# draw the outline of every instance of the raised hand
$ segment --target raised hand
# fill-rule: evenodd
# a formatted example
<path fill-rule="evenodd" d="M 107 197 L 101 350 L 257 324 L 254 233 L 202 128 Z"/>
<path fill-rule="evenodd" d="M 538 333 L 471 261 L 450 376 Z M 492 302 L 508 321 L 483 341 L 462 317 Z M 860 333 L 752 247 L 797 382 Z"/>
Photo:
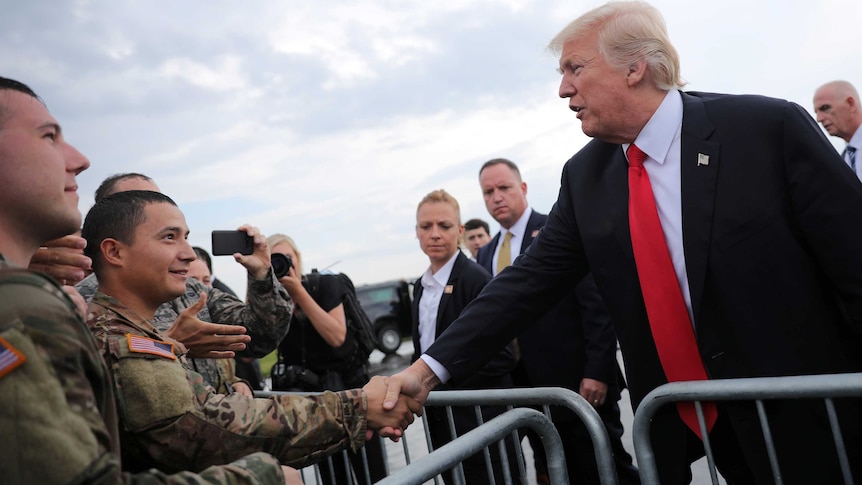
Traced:
<path fill-rule="evenodd" d="M 92 268 L 92 262 L 90 258 L 82 254 L 87 241 L 77 234 L 62 237 L 45 243 L 43 247 L 37 249 L 30 261 L 29 269 L 44 272 L 52 276 L 63 285 L 73 286 L 82 280 Z"/>
<path fill-rule="evenodd" d="M 239 227 L 237 230 L 246 232 L 247 235 L 254 238 L 254 252 L 250 255 L 242 255 L 238 253 L 233 254 L 234 259 L 245 267 L 252 278 L 259 280 L 267 278 L 271 268 L 270 254 L 268 246 L 266 242 L 266 238 L 257 227 L 246 224 Z"/>
<path fill-rule="evenodd" d="M 238 325 L 227 325 L 204 322 L 197 318 L 197 313 L 201 311 L 206 304 L 207 294 L 202 292 L 198 301 L 181 312 L 174 324 L 165 332 L 166 336 L 183 343 L 188 350 L 188 357 L 195 358 L 233 358 L 236 351 L 241 351 L 245 349 L 247 343 L 251 340 L 250 336 L 245 335 L 247 329 Z"/>

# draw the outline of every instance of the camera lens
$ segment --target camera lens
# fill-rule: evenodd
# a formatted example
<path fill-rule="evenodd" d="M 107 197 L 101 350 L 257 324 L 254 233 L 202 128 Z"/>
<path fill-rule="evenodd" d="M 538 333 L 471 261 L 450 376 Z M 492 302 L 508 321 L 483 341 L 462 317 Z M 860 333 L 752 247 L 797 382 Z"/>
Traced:
<path fill-rule="evenodd" d="M 279 253 L 273 253 L 271 256 L 271 266 L 275 275 L 277 279 L 279 279 L 287 275 L 290 269 L 293 265 L 292 260 L 289 256 Z"/>

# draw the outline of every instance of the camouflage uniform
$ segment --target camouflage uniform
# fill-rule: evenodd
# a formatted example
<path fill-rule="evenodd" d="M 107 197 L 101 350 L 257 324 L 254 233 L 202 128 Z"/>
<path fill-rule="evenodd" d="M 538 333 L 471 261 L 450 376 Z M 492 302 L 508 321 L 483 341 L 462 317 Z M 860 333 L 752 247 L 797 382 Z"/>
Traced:
<path fill-rule="evenodd" d="M 211 387 L 204 385 L 201 376 L 181 364 L 184 357 L 175 353 L 152 325 L 116 300 L 97 292 L 88 308 L 87 321 L 108 364 L 115 380 L 124 458 L 132 469 L 155 467 L 166 470 L 200 469 L 215 463 L 222 463 L 260 449 L 273 454 L 284 464 L 300 467 L 316 462 L 347 445 L 355 451 L 364 445 L 367 401 L 364 391 L 327 392 L 313 397 L 282 396 L 265 399 L 254 399 L 239 395 L 216 395 Z M 149 349 L 140 350 L 138 344 L 149 343 Z"/>
<path fill-rule="evenodd" d="M 72 302 L 55 282 L 43 275 L 20 269 L 10 270 L 0 254 L 0 394 L 0 482 L 17 484 L 68 483 L 153 483 L 189 484 L 208 483 L 239 484 L 282 484 L 284 480 L 280 466 L 274 458 L 264 453 L 251 455 L 226 466 L 208 468 L 200 474 L 185 472 L 170 476 L 154 469 L 134 476 L 122 471 L 119 450 L 119 442 L 113 386 L 109 372 L 95 345 L 95 340 L 79 317 Z"/>
<path fill-rule="evenodd" d="M 270 279 L 260 280 L 248 277 L 247 305 L 233 295 L 206 286 L 191 277 L 187 281 L 185 294 L 159 307 L 154 318 L 155 326 L 158 330 L 164 332 L 173 324 L 181 312 L 198 301 L 201 292 L 207 292 L 207 304 L 197 315 L 199 319 L 205 322 L 242 325 L 247 328 L 247 333 L 251 338 L 248 348 L 239 354 L 248 357 L 261 357 L 274 350 L 287 333 L 292 314 L 293 304 L 286 291 L 270 271 Z M 231 389 L 225 385 L 239 381 L 232 370 L 226 373 L 219 366 L 215 359 L 187 359 L 186 364 L 189 369 L 201 374 L 206 384 L 210 385 L 219 392 L 227 394 Z M 93 273 L 75 286 L 88 302 L 98 289 L 98 281 Z"/>

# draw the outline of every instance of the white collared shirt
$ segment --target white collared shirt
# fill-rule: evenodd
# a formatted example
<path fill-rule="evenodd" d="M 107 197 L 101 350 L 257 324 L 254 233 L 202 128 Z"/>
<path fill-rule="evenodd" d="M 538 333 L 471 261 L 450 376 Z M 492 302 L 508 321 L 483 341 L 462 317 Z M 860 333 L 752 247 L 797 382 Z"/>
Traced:
<path fill-rule="evenodd" d="M 644 165 L 650 180 L 664 236 L 691 321 L 694 322 L 683 245 L 681 185 L 681 131 L 683 115 L 683 107 L 681 93 L 670 89 L 659 107 L 636 138 L 635 143 L 648 157 Z M 622 148 L 624 152 L 628 149 L 629 144 L 624 144 Z"/>
<path fill-rule="evenodd" d="M 496 271 L 498 258 L 500 247 L 503 243 L 506 232 L 511 232 L 512 236 L 510 242 L 510 264 L 521 254 L 521 249 L 525 234 L 527 224 L 532 213 L 532 209 L 528 205 L 520 217 L 510 229 L 500 228 L 500 236 L 493 255 L 492 264 L 493 276 L 496 276 Z"/>
<path fill-rule="evenodd" d="M 421 278 L 421 283 L 423 287 L 423 292 L 419 301 L 418 310 L 419 321 L 418 328 L 420 336 L 420 352 L 423 352 L 432 345 L 436 338 L 436 328 L 439 305 L 452 272 L 455 260 L 458 255 L 458 251 L 434 274 L 429 266 Z"/>

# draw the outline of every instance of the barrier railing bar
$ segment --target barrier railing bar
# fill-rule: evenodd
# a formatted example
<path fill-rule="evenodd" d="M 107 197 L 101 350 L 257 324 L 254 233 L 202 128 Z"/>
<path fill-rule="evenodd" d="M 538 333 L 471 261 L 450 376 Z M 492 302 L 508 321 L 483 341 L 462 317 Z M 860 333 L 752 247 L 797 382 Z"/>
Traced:
<path fill-rule="evenodd" d="M 778 463 L 777 453 L 774 446 L 774 442 L 764 405 L 762 400 L 756 400 L 755 402 L 758 414 L 770 464 L 776 485 L 783 485 L 783 480 Z"/>
<path fill-rule="evenodd" d="M 841 431 L 839 425 L 835 408 L 832 399 L 828 398 L 824 400 L 833 434 L 834 439 L 845 484 L 853 484 L 852 474 L 850 470 L 849 462 Z"/>
<path fill-rule="evenodd" d="M 584 424 L 592 441 L 598 473 L 603 485 L 616 484 L 618 480 L 608 435 L 603 422 L 592 405 L 572 390 L 556 387 L 518 388 L 515 395 L 512 389 L 484 389 L 478 396 L 468 391 L 431 391 L 425 406 L 481 405 L 507 404 L 545 406 L 556 405 L 565 407 L 576 413 Z"/>
<path fill-rule="evenodd" d="M 704 450 L 708 461 L 711 481 L 713 485 L 719 485 L 718 479 L 714 464 L 715 462 L 713 454 L 703 411 L 702 405 L 700 401 L 694 401 L 695 408 L 701 435 L 704 437 L 703 442 Z"/>
<path fill-rule="evenodd" d="M 461 462 L 465 458 L 477 452 L 489 443 L 500 440 L 513 429 L 529 426 L 540 434 L 547 456 L 549 479 L 556 485 L 568 485 L 568 478 L 566 464 L 561 439 L 550 419 L 534 409 L 518 408 L 500 415 L 414 462 L 409 466 L 395 472 L 388 477 L 378 482 L 378 485 L 418 485 Z"/>
<path fill-rule="evenodd" d="M 862 397 L 862 373 L 841 374 L 753 378 L 721 379 L 698 381 L 676 382 L 662 385 L 652 391 L 644 398 L 635 414 L 633 425 L 636 458 L 643 483 L 659 483 L 655 460 L 655 456 L 649 436 L 650 423 L 657 410 L 666 404 L 679 401 L 756 401 L 760 399 L 826 399 L 838 397 Z M 846 455 L 841 435 L 835 437 L 845 477 L 846 483 L 853 483 L 848 464 L 847 469 L 843 467 Z M 833 425 L 833 430 L 837 428 L 837 418 Z"/>

